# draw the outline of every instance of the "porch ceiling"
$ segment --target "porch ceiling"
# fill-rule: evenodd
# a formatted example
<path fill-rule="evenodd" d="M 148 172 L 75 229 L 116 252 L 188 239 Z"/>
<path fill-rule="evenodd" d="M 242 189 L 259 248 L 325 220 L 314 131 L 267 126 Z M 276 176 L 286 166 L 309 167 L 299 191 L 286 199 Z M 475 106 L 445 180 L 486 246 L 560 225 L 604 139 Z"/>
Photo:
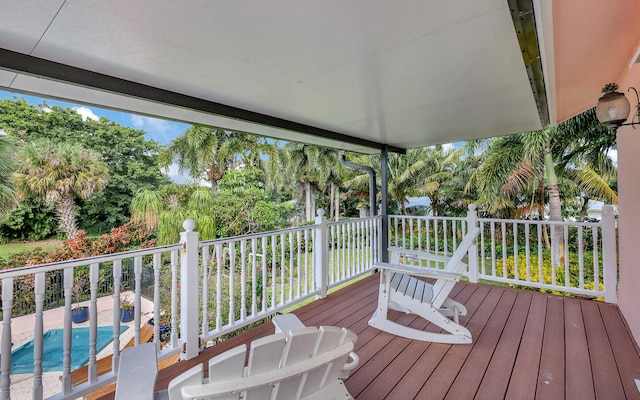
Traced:
<path fill-rule="evenodd" d="M 152 2 L 65 0 L 3 0 L 0 26 L 0 87 L 10 91 L 30 93 L 183 121 L 203 123 L 253 133 L 371 153 L 384 144 L 401 149 L 540 129 L 541 125 L 507 0 L 480 0 L 461 2 L 429 0 L 395 2 L 362 0 L 346 2 L 341 0 L 313 1 L 183 1 L 159 0 Z M 231 106 L 231 116 L 222 115 L 220 104 Z M 357 139 L 347 145 L 346 136 Z"/>

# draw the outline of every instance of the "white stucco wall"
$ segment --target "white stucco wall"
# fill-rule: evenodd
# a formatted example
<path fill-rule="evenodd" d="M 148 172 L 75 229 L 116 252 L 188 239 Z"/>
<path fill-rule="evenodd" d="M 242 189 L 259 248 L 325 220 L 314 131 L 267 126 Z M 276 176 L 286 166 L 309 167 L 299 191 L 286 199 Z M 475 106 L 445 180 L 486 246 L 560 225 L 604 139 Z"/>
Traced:
<path fill-rule="evenodd" d="M 634 336 L 636 343 L 640 344 L 640 254 L 638 250 L 640 243 L 640 130 L 627 126 L 618 129 L 617 136 L 618 162 L 618 190 L 619 200 L 618 209 L 619 277 L 618 304 Z"/>

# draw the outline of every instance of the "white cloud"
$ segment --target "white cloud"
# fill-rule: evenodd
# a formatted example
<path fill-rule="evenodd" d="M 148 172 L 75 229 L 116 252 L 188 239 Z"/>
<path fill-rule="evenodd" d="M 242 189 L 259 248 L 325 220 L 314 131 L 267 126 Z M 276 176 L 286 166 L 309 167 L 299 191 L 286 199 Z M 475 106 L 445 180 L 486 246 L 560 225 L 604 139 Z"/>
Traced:
<path fill-rule="evenodd" d="M 130 116 L 133 128 L 145 130 L 150 137 L 162 144 L 166 144 L 179 135 L 185 130 L 188 125 L 171 121 L 137 115 L 132 114 Z"/>
<path fill-rule="evenodd" d="M 189 176 L 187 172 L 180 173 L 179 169 L 177 164 L 173 163 L 167 168 L 163 170 L 163 173 L 169 177 L 174 183 L 191 183 L 195 180 Z M 205 180 L 200 179 L 196 183 L 201 186 L 211 187 L 210 183 Z"/>
<path fill-rule="evenodd" d="M 90 119 L 98 122 L 99 118 L 90 108 L 82 106 L 81 106 L 79 107 L 74 107 L 73 110 L 80 115 L 81 115 L 83 121 Z"/>
<path fill-rule="evenodd" d="M 454 144 L 452 143 L 448 143 L 444 144 L 441 144 L 441 146 L 445 152 L 451 150 L 455 148 Z M 437 147 L 435 146 L 429 146 L 430 149 L 434 149 Z"/>

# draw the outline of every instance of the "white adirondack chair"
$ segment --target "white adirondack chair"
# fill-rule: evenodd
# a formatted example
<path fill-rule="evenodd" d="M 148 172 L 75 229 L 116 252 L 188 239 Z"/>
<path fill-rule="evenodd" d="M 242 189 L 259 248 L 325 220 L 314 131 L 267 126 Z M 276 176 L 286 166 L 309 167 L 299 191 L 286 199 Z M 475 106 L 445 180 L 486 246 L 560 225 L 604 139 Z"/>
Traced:
<path fill-rule="evenodd" d="M 323 326 L 319 328 L 307 327 L 284 333 L 278 333 L 252 341 L 248 357 L 248 363 L 245 367 L 246 345 L 242 345 L 227 351 L 209 360 L 209 379 L 204 381 L 201 363 L 171 381 L 164 398 L 177 399 L 301 399 L 309 400 L 322 399 L 352 399 L 339 377 L 357 338 L 349 329 Z"/>
<path fill-rule="evenodd" d="M 465 236 L 451 257 L 407 250 L 396 250 L 407 257 L 446 263 L 444 269 L 440 269 L 400 264 L 398 258 L 394 258 L 395 263 L 377 262 L 376 266 L 380 269 L 381 279 L 377 308 L 369 322 L 371 326 L 395 335 L 417 340 L 446 343 L 471 343 L 472 339 L 470 331 L 459 324 L 459 315 L 466 315 L 467 311 L 464 305 L 449 298 L 449 293 L 467 267 L 463 260 L 478 235 L 479 228 L 473 226 Z M 446 331 L 446 333 L 421 330 L 410 327 L 388 319 L 387 315 L 389 309 L 415 314 L 423 318 Z M 423 277 L 436 279 L 435 283 L 431 284 L 415 277 Z"/>
<path fill-rule="evenodd" d="M 155 343 L 147 343 L 125 349 L 120 356 L 115 396 L 115 400 L 127 400 L 132 399 L 147 400 L 153 400 L 158 369 L 157 368 L 157 348 Z"/>

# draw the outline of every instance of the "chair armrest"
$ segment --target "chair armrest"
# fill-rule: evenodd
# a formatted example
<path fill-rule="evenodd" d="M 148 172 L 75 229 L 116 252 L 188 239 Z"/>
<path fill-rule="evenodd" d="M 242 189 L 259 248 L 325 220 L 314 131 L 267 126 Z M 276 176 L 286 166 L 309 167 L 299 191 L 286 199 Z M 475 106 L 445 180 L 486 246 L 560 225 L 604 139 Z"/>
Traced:
<path fill-rule="evenodd" d="M 447 263 L 452 258 L 449 256 L 439 255 L 419 250 L 411 250 L 398 247 L 389 247 L 388 251 L 401 254 L 409 257 L 424 260 L 434 261 L 438 262 Z"/>
<path fill-rule="evenodd" d="M 378 262 L 373 265 L 379 268 L 407 274 L 410 275 L 438 279 L 442 279 L 454 281 L 459 281 L 463 274 L 449 272 L 440 270 L 401 264 L 395 264 L 382 262 Z"/>

